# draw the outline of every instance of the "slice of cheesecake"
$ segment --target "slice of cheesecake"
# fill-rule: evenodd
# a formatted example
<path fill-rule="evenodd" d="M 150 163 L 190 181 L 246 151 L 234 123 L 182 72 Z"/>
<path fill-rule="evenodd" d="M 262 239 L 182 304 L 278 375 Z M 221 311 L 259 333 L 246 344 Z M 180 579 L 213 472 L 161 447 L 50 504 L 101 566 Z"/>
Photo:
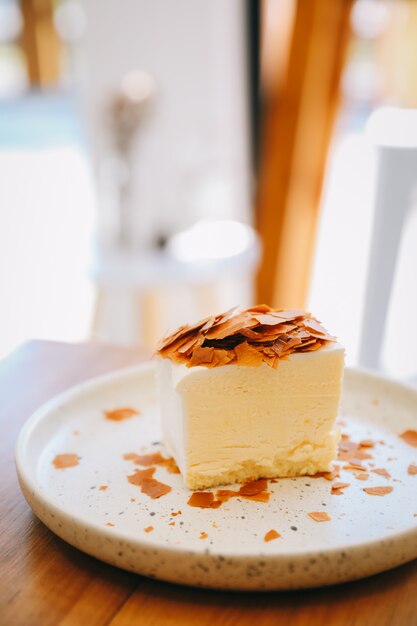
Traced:
<path fill-rule="evenodd" d="M 344 350 L 313 317 L 303 312 L 294 310 L 280 311 L 262 305 L 239 312 L 233 311 L 204 320 L 193 326 L 183 327 L 162 342 L 158 350 L 158 380 L 164 445 L 177 463 L 187 486 L 192 489 L 201 489 L 264 477 L 280 477 L 310 474 L 330 470 L 332 460 L 336 458 L 339 433 L 334 427 L 339 404 L 344 363 Z"/>

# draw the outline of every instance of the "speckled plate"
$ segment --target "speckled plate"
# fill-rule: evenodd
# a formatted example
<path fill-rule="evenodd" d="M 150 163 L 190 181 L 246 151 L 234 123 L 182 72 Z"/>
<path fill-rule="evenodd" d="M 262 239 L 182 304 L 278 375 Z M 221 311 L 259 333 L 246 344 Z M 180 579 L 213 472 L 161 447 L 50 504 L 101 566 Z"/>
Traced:
<path fill-rule="evenodd" d="M 155 478 L 172 486 L 172 491 L 159 499 L 151 499 L 126 479 L 136 466 L 122 458 L 128 452 L 144 453 L 160 450 L 153 364 L 146 365 L 116 372 L 80 385 L 52 400 L 37 411 L 24 426 L 17 443 L 16 464 L 22 491 L 36 515 L 58 536 L 84 552 L 119 567 L 148 576 L 183 584 L 227 589 L 264 590 L 299 588 L 332 584 L 367 576 L 399 565 L 417 557 L 417 476 L 408 473 L 409 464 L 417 464 L 417 450 L 398 436 L 404 431 L 417 428 L 417 391 L 389 380 L 356 370 L 346 370 L 340 426 L 355 441 L 372 438 L 376 446 L 369 450 L 375 458 L 362 461 L 370 474 L 366 481 L 357 478 L 358 473 L 343 469 L 338 481 L 350 483 L 342 495 L 331 495 L 331 482 L 322 478 L 283 479 L 269 485 L 271 496 L 268 504 L 234 498 L 217 509 L 197 509 L 186 504 L 190 493 L 184 486 L 180 475 L 171 474 L 163 467 L 157 467 Z M 127 406 L 139 409 L 141 414 L 119 422 L 106 420 L 102 411 Z M 63 452 L 79 455 L 79 465 L 57 470 L 51 461 Z M 367 495 L 363 488 L 391 485 L 394 491 L 384 496 Z M 328 513 L 330 521 L 317 523 L 307 515 L 316 511 Z M 265 534 L 273 528 L 282 536 L 270 542 L 264 542 Z M 388 469 L 391 479 L 370 471 L 379 468 Z"/>

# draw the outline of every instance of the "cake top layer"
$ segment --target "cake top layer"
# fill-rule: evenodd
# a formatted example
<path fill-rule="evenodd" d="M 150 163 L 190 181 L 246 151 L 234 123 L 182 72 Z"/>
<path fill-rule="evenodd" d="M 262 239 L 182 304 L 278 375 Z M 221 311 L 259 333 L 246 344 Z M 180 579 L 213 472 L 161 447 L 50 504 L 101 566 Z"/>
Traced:
<path fill-rule="evenodd" d="M 160 342 L 156 353 L 160 356 L 189 367 L 200 366 L 211 368 L 232 364 L 246 366 L 258 366 L 265 362 L 276 369 L 280 360 L 286 359 L 291 354 L 318 350 L 329 342 L 336 341 L 310 313 L 294 309 L 273 309 L 266 305 L 257 305 L 245 310 L 234 308 L 224 313 L 206 318 L 192 325 L 183 326 Z"/>

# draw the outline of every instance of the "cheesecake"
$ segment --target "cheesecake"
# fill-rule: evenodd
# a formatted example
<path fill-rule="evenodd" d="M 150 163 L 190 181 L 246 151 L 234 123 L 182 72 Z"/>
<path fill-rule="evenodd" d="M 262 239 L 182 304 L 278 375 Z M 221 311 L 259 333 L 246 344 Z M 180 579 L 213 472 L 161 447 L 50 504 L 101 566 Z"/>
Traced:
<path fill-rule="evenodd" d="M 340 434 L 335 427 L 340 398 L 344 364 L 344 349 L 313 316 L 302 311 L 272 309 L 266 305 L 260 305 L 244 310 L 232 310 L 180 328 L 162 341 L 157 350 L 157 381 L 160 404 L 163 444 L 176 462 L 189 489 L 203 489 L 255 479 L 308 475 L 329 471 L 336 456 Z"/>

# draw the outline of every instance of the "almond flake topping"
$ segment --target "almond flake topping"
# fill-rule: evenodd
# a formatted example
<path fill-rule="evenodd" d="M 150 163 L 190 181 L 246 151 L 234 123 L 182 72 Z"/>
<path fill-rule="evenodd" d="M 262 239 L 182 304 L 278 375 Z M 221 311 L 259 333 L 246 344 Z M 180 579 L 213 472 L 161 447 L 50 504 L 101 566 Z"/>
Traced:
<path fill-rule="evenodd" d="M 266 305 L 258 305 L 244 310 L 233 309 L 222 314 L 207 318 L 190 326 L 183 326 L 160 342 L 156 353 L 161 357 L 168 358 L 177 363 L 184 363 L 187 367 L 202 366 L 209 368 L 233 364 L 245 366 L 259 366 L 264 362 L 274 368 L 278 367 L 279 361 L 285 359 L 294 352 L 305 352 L 318 350 L 328 343 L 335 340 L 310 313 L 295 309 L 287 310 L 273 309 Z"/>

